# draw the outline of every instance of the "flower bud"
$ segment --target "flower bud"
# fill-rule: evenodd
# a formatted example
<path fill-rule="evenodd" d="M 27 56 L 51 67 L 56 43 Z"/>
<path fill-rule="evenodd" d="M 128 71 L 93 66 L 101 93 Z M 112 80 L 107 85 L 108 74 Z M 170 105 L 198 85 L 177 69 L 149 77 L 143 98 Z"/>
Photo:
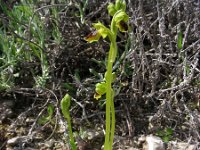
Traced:
<path fill-rule="evenodd" d="M 119 11 L 117 10 L 121 10 L 125 11 L 126 7 L 126 2 L 123 0 L 116 0 L 115 7 L 116 10 Z"/>
<path fill-rule="evenodd" d="M 106 83 L 104 82 L 100 82 L 102 83 L 97 83 L 96 86 L 95 90 L 96 92 L 94 96 L 94 98 L 98 100 L 100 98 L 102 98 L 100 97 L 106 93 Z"/>
<path fill-rule="evenodd" d="M 114 14 L 115 14 L 117 10 L 115 9 L 115 5 L 112 3 L 110 3 L 107 8 L 108 10 L 108 12 L 110 16 L 114 16 Z"/>

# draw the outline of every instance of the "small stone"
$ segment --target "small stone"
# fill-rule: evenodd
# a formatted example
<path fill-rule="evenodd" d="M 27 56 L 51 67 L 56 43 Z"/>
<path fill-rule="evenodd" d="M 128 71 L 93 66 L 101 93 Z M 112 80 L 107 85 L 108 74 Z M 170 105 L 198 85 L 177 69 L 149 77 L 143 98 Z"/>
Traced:
<path fill-rule="evenodd" d="M 88 131 L 87 134 L 88 138 L 87 136 L 88 140 L 91 140 L 99 135 L 100 135 L 100 133 L 96 131 L 90 130 L 92 131 Z"/>
<path fill-rule="evenodd" d="M 186 150 L 195 150 L 196 148 L 196 146 L 191 144 L 185 143 L 181 142 L 183 143 L 178 143 L 178 148 L 181 150 L 185 149 Z"/>
<path fill-rule="evenodd" d="M 146 140 L 146 136 L 145 135 L 141 135 L 138 139 L 137 144 L 138 147 L 142 148 L 142 147 Z"/>
<path fill-rule="evenodd" d="M 14 105 L 14 101 L 10 100 L 6 100 L 1 103 L 0 104 L 0 123 L 1 123 L 8 118 L 12 118 L 12 117 L 14 114 L 12 110 L 12 109 Z"/>
<path fill-rule="evenodd" d="M 30 123 L 29 124 L 34 122 L 36 120 L 33 118 L 27 118 L 26 121 L 26 123 Z"/>
<path fill-rule="evenodd" d="M 13 108 L 13 107 L 15 103 L 13 100 L 7 100 L 3 102 L 2 105 L 3 106 L 9 108 L 7 107 L 12 108 Z"/>
<path fill-rule="evenodd" d="M 146 137 L 143 135 L 142 135 L 138 138 L 138 142 L 143 143 L 146 141 Z"/>
<path fill-rule="evenodd" d="M 126 150 L 139 150 L 139 149 L 131 147 L 130 147 Z"/>
<path fill-rule="evenodd" d="M 146 137 L 146 144 L 147 144 L 145 148 L 145 150 L 165 150 L 164 143 L 161 138 L 160 138 L 156 136 L 150 135 Z"/>
<path fill-rule="evenodd" d="M 181 150 L 196 150 L 196 145 L 192 144 L 190 144 L 183 142 L 174 142 L 172 141 L 168 143 L 168 150 L 174 150 L 172 149 Z"/>
<path fill-rule="evenodd" d="M 18 144 L 24 141 L 27 137 L 25 136 L 19 136 L 12 138 L 7 141 L 7 144 L 11 146 L 17 145 Z"/>
<path fill-rule="evenodd" d="M 55 142 L 55 140 L 51 139 L 50 140 L 45 142 L 45 146 L 49 148 L 52 148 Z"/>

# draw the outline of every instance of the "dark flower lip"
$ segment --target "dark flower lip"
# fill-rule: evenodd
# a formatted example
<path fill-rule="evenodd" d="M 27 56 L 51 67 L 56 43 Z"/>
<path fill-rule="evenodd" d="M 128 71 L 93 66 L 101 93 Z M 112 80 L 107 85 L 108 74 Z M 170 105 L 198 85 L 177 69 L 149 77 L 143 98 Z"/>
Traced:
<path fill-rule="evenodd" d="M 98 36 L 98 31 L 96 30 L 90 33 L 84 38 L 86 41 L 90 41 L 94 39 Z"/>
<path fill-rule="evenodd" d="M 119 24 L 120 28 L 124 31 L 128 31 L 128 24 L 126 22 L 122 21 L 120 21 Z"/>

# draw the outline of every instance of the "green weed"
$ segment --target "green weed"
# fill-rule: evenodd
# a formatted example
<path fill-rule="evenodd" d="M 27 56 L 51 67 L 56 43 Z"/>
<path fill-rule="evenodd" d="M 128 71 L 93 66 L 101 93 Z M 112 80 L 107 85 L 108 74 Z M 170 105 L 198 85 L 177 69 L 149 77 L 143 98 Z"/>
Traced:
<path fill-rule="evenodd" d="M 73 134 L 71 122 L 70 112 L 69 110 L 71 103 L 71 96 L 70 98 L 69 94 L 66 94 L 63 99 L 62 99 L 60 104 L 61 106 L 61 110 L 64 117 L 67 121 L 68 125 L 69 136 L 70 138 L 70 142 L 72 150 L 76 150 L 77 149 Z"/>
<path fill-rule="evenodd" d="M 173 129 L 171 128 L 166 128 L 163 130 L 158 130 L 156 134 L 157 134 L 157 136 L 161 137 L 162 140 L 167 143 L 172 139 L 173 133 Z"/>

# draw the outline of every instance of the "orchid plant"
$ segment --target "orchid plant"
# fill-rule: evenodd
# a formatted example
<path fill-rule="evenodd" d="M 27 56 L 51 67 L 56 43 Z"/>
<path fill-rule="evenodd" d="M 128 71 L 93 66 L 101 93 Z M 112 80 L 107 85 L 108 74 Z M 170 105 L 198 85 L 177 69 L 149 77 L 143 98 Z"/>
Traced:
<path fill-rule="evenodd" d="M 94 98 L 98 100 L 102 95 L 106 94 L 106 132 L 105 137 L 104 150 L 112 150 L 112 146 L 114 137 L 115 125 L 115 114 L 114 101 L 114 97 L 115 93 L 112 87 L 112 83 L 114 82 L 115 78 L 115 74 L 112 70 L 113 66 L 114 61 L 115 62 L 117 54 L 117 41 L 116 43 L 118 28 L 120 32 L 125 32 L 129 29 L 127 24 L 129 16 L 125 13 L 126 8 L 126 4 L 124 0 L 116 0 L 115 4 L 111 3 L 107 7 L 109 15 L 113 17 L 112 18 L 111 24 L 109 29 L 101 23 L 100 22 L 93 24 L 93 25 L 96 30 L 95 32 L 89 34 L 85 39 L 87 42 L 91 43 L 97 41 L 102 37 L 104 40 L 107 36 L 108 37 L 110 41 L 110 48 L 107 61 L 106 72 L 104 76 L 104 81 L 101 82 L 96 84 L 96 86 Z"/>

